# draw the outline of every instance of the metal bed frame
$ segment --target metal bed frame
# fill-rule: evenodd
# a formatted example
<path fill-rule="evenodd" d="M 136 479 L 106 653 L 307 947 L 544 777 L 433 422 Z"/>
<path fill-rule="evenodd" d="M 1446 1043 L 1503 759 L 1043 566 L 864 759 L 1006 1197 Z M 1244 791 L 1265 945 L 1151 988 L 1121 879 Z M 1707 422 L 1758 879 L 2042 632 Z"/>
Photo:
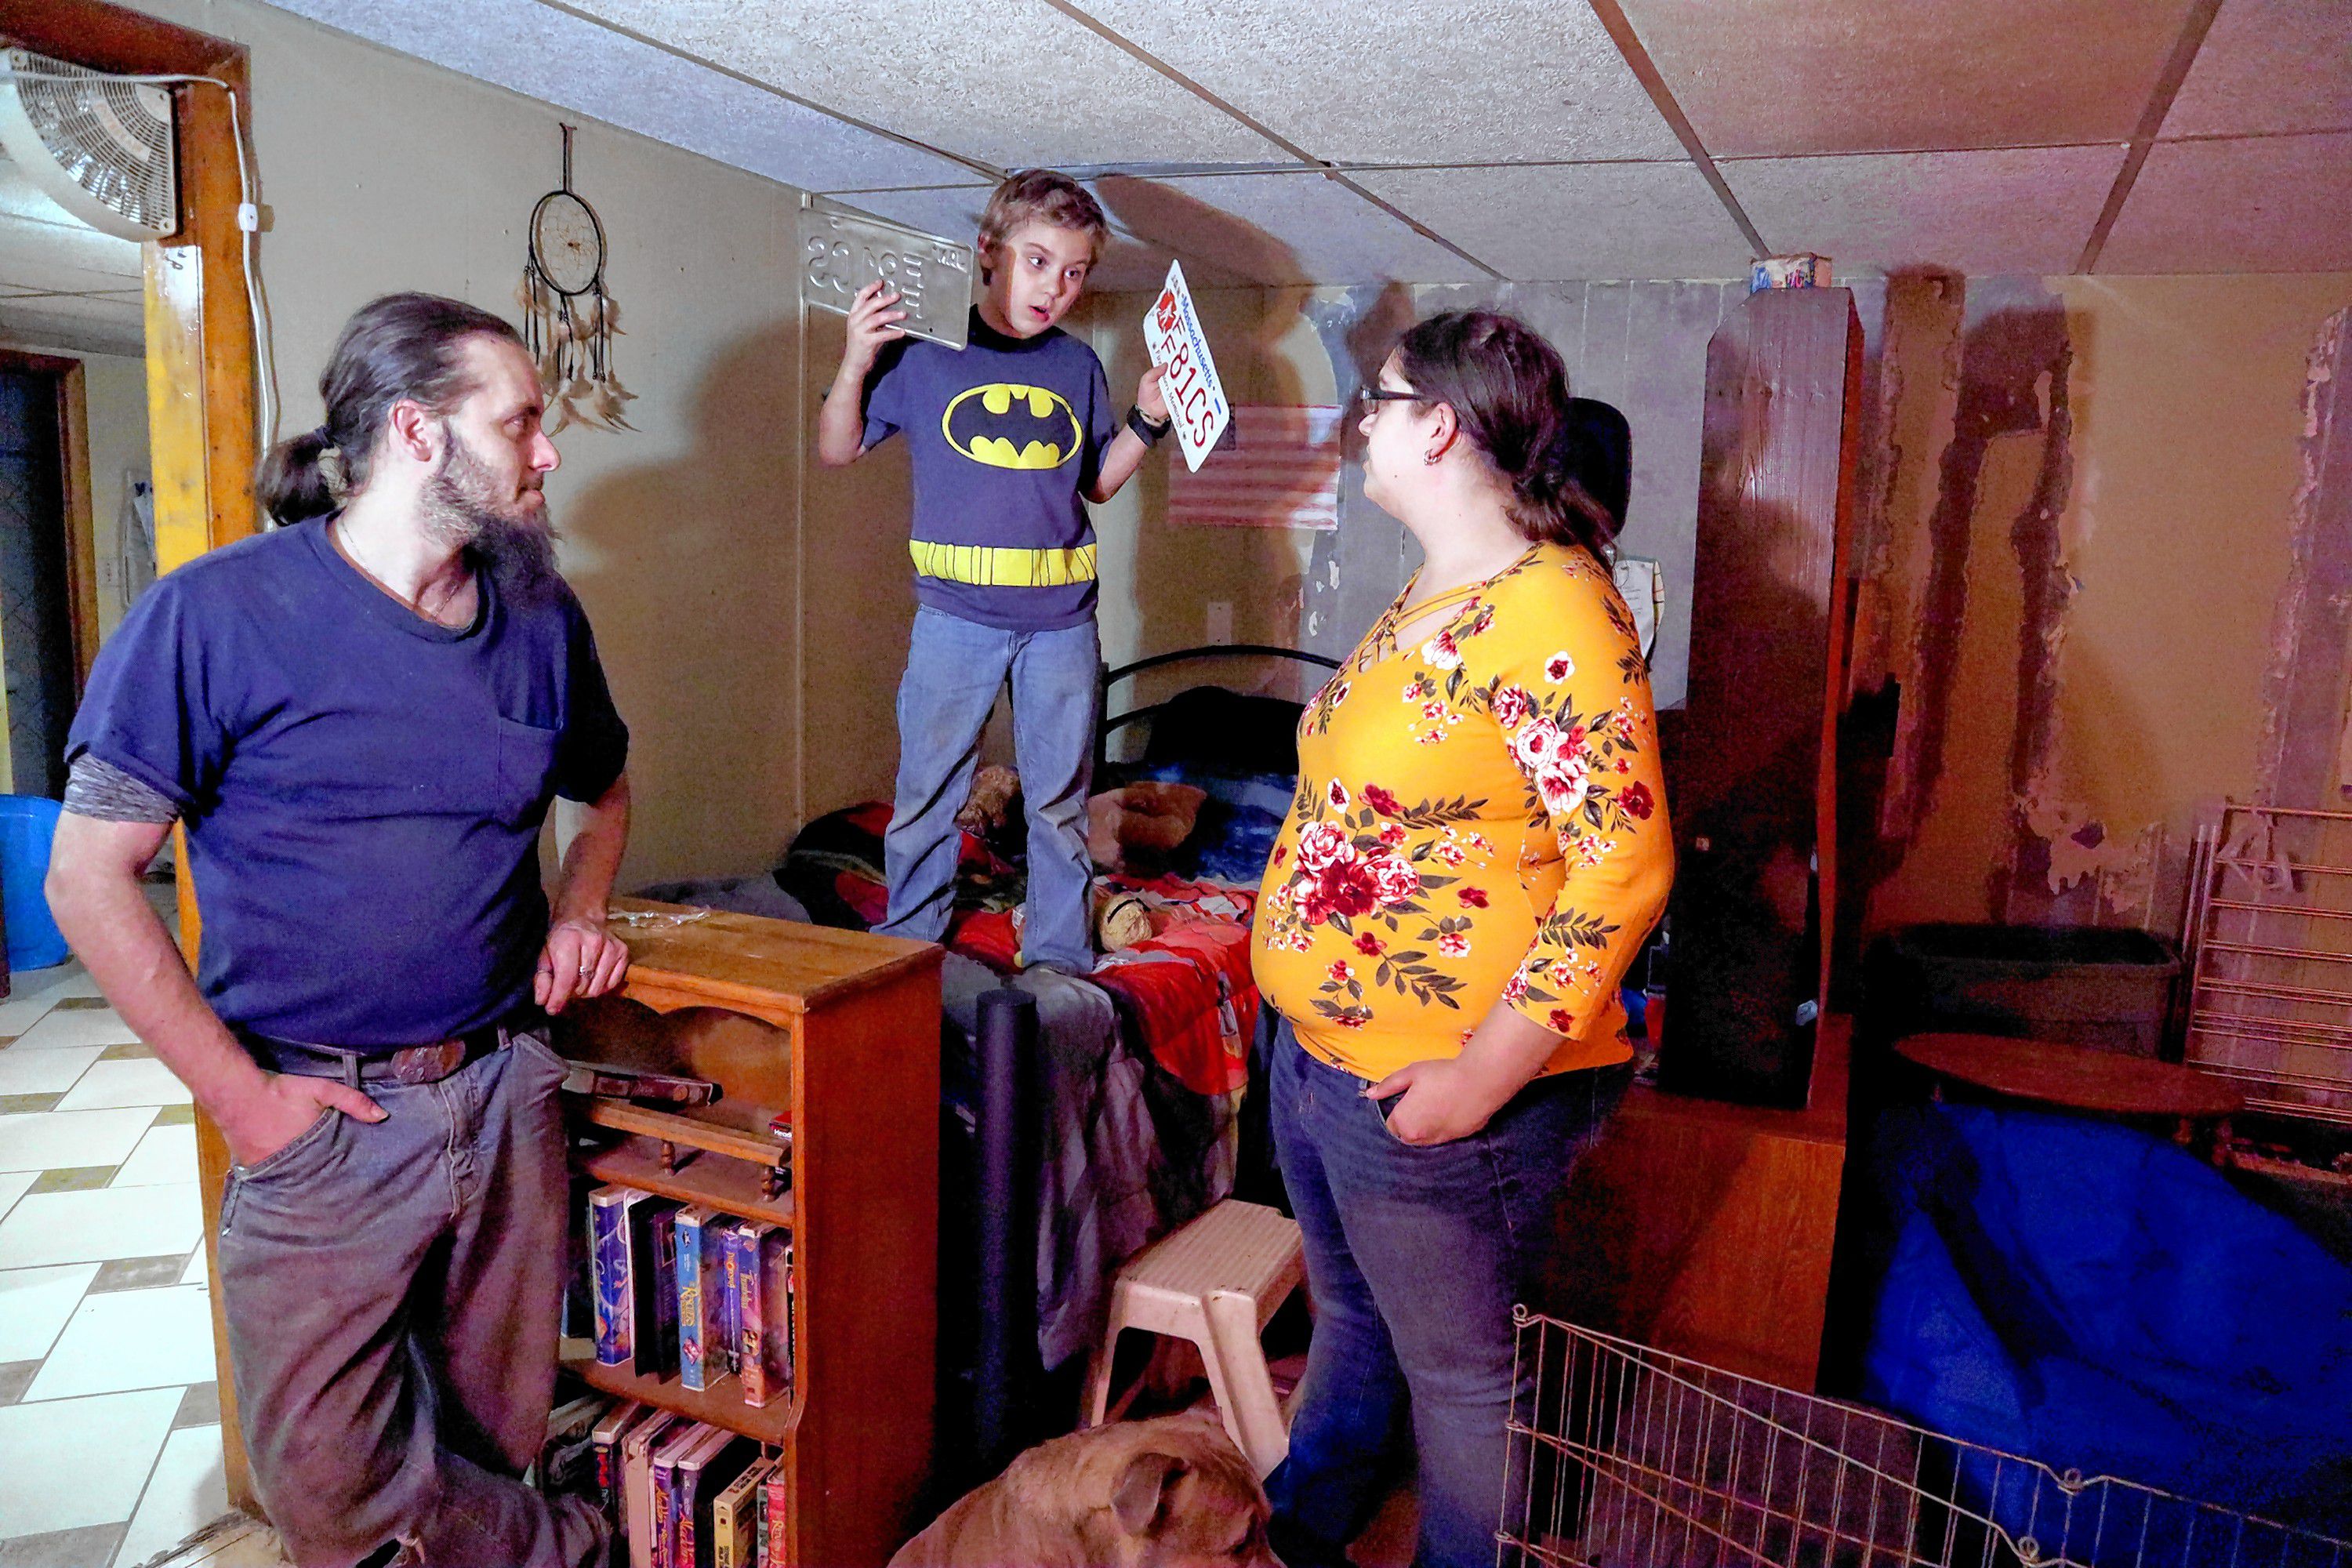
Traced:
<path fill-rule="evenodd" d="M 1167 701 L 1147 704 L 1113 716 L 1108 714 L 1109 692 L 1114 684 L 1151 669 L 1183 661 L 1235 658 L 1278 658 L 1336 670 L 1342 661 L 1330 656 L 1302 649 L 1260 644 L 1225 644 L 1200 646 L 1147 657 L 1113 668 L 1105 664 L 1097 677 L 1094 765 L 1098 771 L 1108 765 L 1108 737 L 1116 731 L 1164 710 Z"/>

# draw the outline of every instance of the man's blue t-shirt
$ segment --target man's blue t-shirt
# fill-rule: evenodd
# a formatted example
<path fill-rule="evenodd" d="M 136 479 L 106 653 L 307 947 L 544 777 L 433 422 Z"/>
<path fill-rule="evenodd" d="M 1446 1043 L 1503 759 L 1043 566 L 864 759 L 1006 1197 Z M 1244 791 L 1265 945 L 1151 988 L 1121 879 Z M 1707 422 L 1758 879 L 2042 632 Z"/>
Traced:
<path fill-rule="evenodd" d="M 262 1036 L 313 1044 L 387 1048 L 426 1043 L 499 1021 L 527 1001 L 548 921 L 536 844 L 552 795 L 592 801 L 612 785 L 625 762 L 627 732 L 613 706 L 585 616 L 559 582 L 525 601 L 478 573 L 481 609 L 470 628 L 440 627 L 380 591 L 341 555 L 320 521 L 257 535 L 213 552 L 158 580 L 100 651 L 69 736 L 68 760 L 87 752 L 145 783 L 180 808 L 203 917 L 198 986 L 226 1023 Z"/>
<path fill-rule="evenodd" d="M 1096 604 L 1096 541 L 1080 493 L 1093 483 L 1119 424 L 1100 361 L 1087 345 L 1055 327 L 1025 341 L 992 331 L 973 310 L 968 347 L 960 352 L 921 340 L 901 339 L 885 347 L 865 385 L 864 446 L 903 431 L 910 449 L 914 495 L 912 541 L 919 603 L 969 621 L 1014 632 L 1056 629 L 1083 624 Z"/>

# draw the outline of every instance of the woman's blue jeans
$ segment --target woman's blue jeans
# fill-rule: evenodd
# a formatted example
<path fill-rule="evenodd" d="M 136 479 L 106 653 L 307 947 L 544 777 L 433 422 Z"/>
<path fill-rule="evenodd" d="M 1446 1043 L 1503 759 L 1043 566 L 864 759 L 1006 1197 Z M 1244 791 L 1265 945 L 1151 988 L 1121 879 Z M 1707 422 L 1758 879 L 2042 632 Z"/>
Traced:
<path fill-rule="evenodd" d="M 1517 1387 L 1512 1307 L 1525 1300 L 1552 1237 L 1557 1193 L 1631 1079 L 1625 1068 L 1584 1070 L 1536 1080 L 1503 1107 L 1478 1133 L 1441 1146 L 1410 1147 L 1390 1133 L 1380 1103 L 1361 1097 L 1367 1082 L 1307 1054 L 1285 1020 L 1276 1030 L 1270 1064 L 1272 1130 L 1286 1190 L 1302 1231 L 1316 1319 L 1306 1375 L 1293 1416 L 1287 1459 L 1266 1482 L 1275 1510 L 1273 1546 L 1291 1568 L 1335 1566 L 1379 1500 L 1408 1415 L 1418 1458 L 1418 1568 L 1488 1568 L 1497 1561 L 1496 1531 L 1525 1476 L 1506 1479 L 1507 1426 Z"/>

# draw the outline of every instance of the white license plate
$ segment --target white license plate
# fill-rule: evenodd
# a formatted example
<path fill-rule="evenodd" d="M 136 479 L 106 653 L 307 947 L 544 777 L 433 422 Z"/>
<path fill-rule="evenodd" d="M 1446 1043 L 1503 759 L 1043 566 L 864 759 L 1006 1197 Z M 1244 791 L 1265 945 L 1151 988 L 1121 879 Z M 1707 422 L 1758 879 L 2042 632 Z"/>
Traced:
<path fill-rule="evenodd" d="M 858 212 L 811 205 L 800 213 L 801 297 L 808 304 L 846 315 L 859 289 L 880 279 L 901 297 L 896 308 L 908 312 L 898 325 L 908 333 L 960 350 L 966 345 L 974 268 L 974 248 Z"/>

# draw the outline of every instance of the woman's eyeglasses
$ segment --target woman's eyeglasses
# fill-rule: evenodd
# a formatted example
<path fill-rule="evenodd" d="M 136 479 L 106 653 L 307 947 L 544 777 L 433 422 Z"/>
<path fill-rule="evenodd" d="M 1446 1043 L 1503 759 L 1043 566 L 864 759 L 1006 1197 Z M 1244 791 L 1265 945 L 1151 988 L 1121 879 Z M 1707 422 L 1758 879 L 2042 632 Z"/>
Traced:
<path fill-rule="evenodd" d="M 1420 400 L 1420 395 L 1415 391 L 1391 389 L 1375 384 L 1366 384 L 1358 389 L 1356 395 L 1359 402 L 1370 407 L 1382 402 L 1409 402 Z"/>

